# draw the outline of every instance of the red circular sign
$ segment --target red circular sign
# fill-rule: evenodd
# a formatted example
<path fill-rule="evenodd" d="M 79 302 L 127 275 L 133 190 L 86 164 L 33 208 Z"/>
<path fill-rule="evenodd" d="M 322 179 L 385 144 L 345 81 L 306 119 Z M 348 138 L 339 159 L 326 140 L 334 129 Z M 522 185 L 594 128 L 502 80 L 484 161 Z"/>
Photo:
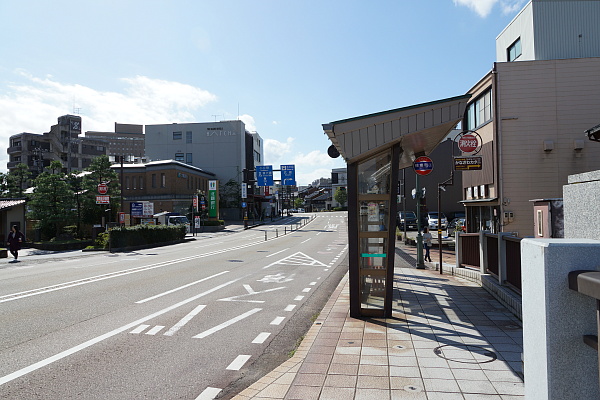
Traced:
<path fill-rule="evenodd" d="M 479 141 L 477 137 L 472 134 L 468 133 L 461 136 L 458 141 L 458 147 L 462 152 L 467 153 L 473 153 L 479 146 Z"/>
<path fill-rule="evenodd" d="M 421 156 L 416 159 L 413 163 L 413 167 L 416 173 L 420 175 L 428 175 L 433 169 L 433 162 L 430 158 L 425 156 Z"/>
<path fill-rule="evenodd" d="M 102 184 L 99 184 L 97 188 L 98 188 L 98 193 L 102 195 L 105 195 L 108 191 L 108 186 L 106 184 L 100 183 Z"/>

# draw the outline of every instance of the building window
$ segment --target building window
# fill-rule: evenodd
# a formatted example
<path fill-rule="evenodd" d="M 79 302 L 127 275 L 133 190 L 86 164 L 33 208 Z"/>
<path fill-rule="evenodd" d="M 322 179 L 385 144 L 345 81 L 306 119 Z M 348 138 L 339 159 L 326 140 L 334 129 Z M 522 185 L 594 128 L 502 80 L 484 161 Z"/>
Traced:
<path fill-rule="evenodd" d="M 132 176 L 132 189 L 135 190 L 137 189 L 137 180 L 135 176 Z"/>
<path fill-rule="evenodd" d="M 514 61 L 522 54 L 520 37 L 512 44 L 507 49 L 507 61 L 510 62 Z"/>
<path fill-rule="evenodd" d="M 261 161 L 260 153 L 254 150 L 254 160 L 258 162 L 262 162 Z"/>
<path fill-rule="evenodd" d="M 156 188 L 156 174 L 152 174 L 152 188 Z"/>
<path fill-rule="evenodd" d="M 186 143 L 192 143 L 192 131 L 186 131 Z"/>
<path fill-rule="evenodd" d="M 186 161 L 185 161 L 186 163 L 191 165 L 192 163 L 192 153 L 186 153 Z"/>
<path fill-rule="evenodd" d="M 473 130 L 482 125 L 488 122 L 493 118 L 492 109 L 492 93 L 491 89 L 484 93 L 469 105 L 467 111 L 467 130 Z"/>
<path fill-rule="evenodd" d="M 161 173 L 161 188 L 165 188 L 166 186 L 166 178 L 165 173 Z"/>
<path fill-rule="evenodd" d="M 184 162 L 184 153 L 176 153 L 175 156 L 175 161 Z"/>
<path fill-rule="evenodd" d="M 126 189 L 130 189 L 130 178 L 128 175 L 126 178 Z"/>
<path fill-rule="evenodd" d="M 144 189 L 144 182 L 145 178 L 144 176 L 140 176 L 139 179 L 139 189 Z"/>
<path fill-rule="evenodd" d="M 173 132 L 173 140 L 181 140 L 182 138 L 182 132 L 180 131 L 178 132 Z"/>

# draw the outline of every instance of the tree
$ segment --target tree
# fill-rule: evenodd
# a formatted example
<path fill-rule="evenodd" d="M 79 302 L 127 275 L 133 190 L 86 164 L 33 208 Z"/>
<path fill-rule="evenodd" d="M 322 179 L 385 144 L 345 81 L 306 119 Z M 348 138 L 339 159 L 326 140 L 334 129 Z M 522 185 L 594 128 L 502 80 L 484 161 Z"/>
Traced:
<path fill-rule="evenodd" d="M 73 205 L 73 193 L 61 171 L 62 163 L 59 161 L 53 161 L 50 168 L 58 173 L 42 172 L 34 181 L 34 191 L 28 204 L 31 209 L 30 218 L 40 220 L 39 227 L 44 235 L 48 237 L 54 237 L 59 235 L 63 227 L 72 223 L 74 218 Z"/>
<path fill-rule="evenodd" d="M 6 180 L 7 192 L 8 197 L 24 197 L 24 192 L 26 184 L 29 179 L 31 174 L 27 165 L 23 163 L 19 163 L 14 169 L 10 170 L 6 176 Z"/>
<path fill-rule="evenodd" d="M 346 189 L 343 187 L 339 187 L 336 191 L 334 198 L 340 205 L 341 207 L 345 207 L 348 197 Z"/>
<path fill-rule="evenodd" d="M 222 208 L 240 208 L 241 192 L 240 184 L 236 180 L 232 178 L 226 183 L 219 188 L 220 206 Z"/>
<path fill-rule="evenodd" d="M 294 204 L 293 204 L 295 209 L 302 208 L 304 204 L 304 200 L 301 198 L 297 198 L 294 200 Z"/>
<path fill-rule="evenodd" d="M 81 187 L 83 193 L 80 198 L 82 213 L 82 219 L 84 223 L 93 224 L 101 223 L 103 215 L 111 221 L 116 221 L 117 212 L 120 211 L 120 192 L 121 188 L 118 173 L 111 169 L 111 164 L 108 156 L 103 155 L 95 158 L 86 170 L 87 174 L 83 174 Z M 96 204 L 97 187 L 101 183 L 105 183 L 108 187 L 108 192 L 106 195 L 110 196 L 110 204 L 104 206 Z"/>

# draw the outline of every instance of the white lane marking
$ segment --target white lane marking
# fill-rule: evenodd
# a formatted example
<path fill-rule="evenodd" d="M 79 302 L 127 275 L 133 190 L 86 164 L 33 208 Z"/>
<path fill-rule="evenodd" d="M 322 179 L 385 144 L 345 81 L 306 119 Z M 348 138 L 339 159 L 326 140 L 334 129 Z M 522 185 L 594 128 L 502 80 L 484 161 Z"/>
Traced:
<path fill-rule="evenodd" d="M 221 392 L 222 389 L 210 387 L 208 387 L 194 400 L 211 400 L 215 399 L 217 395 Z"/>
<path fill-rule="evenodd" d="M 260 344 L 264 343 L 267 338 L 272 334 L 268 332 L 262 332 L 251 342 L 255 344 Z"/>
<path fill-rule="evenodd" d="M 306 293 L 310 292 L 311 288 L 306 288 L 301 291 L 305 293 Z"/>
<path fill-rule="evenodd" d="M 278 290 L 284 289 L 287 287 L 279 287 L 257 292 L 253 290 L 250 286 L 245 284 L 244 287 L 248 292 L 247 294 L 229 297 L 228 298 L 218 299 L 220 301 L 241 301 L 255 303 L 263 303 L 266 301 L 262 300 L 236 300 L 236 299 L 257 294 L 265 293 Z"/>
<path fill-rule="evenodd" d="M 167 336 L 172 336 L 186 324 L 196 315 L 203 309 L 207 306 L 205 305 L 200 305 L 195 308 L 172 327 L 166 332 L 163 334 Z"/>
<path fill-rule="evenodd" d="M 139 301 L 135 302 L 137 304 L 141 304 L 155 299 L 175 292 L 194 285 L 205 281 L 221 275 L 230 272 L 228 271 L 223 271 L 221 272 L 213 275 L 196 281 L 182 286 L 156 295 Z"/>
<path fill-rule="evenodd" d="M 81 285 L 118 277 L 162 267 L 169 266 L 176 263 L 197 259 L 228 252 L 232 250 L 242 249 L 263 242 L 256 242 L 215 251 L 193 256 L 186 257 L 179 259 L 172 260 L 129 269 L 91 277 L 50 286 L 12 294 L 0 296 L 0 303 L 24 298 L 32 296 L 69 288 Z"/>
<path fill-rule="evenodd" d="M 246 362 L 250 359 L 251 355 L 239 355 L 234 361 L 230 363 L 228 367 L 225 369 L 230 370 L 240 370 Z"/>
<path fill-rule="evenodd" d="M 319 232 L 315 235 L 317 236 L 321 234 L 323 232 Z"/>
<path fill-rule="evenodd" d="M 280 325 L 282 321 L 286 318 L 284 317 L 277 317 L 269 324 L 272 325 Z"/>
<path fill-rule="evenodd" d="M 297 252 L 289 256 L 274 262 L 262 268 L 266 269 L 278 264 L 283 265 L 295 265 L 318 266 L 327 266 L 319 261 L 301 252 Z"/>
<path fill-rule="evenodd" d="M 262 310 L 261 308 L 255 308 L 240 315 L 212 328 L 192 337 L 195 338 L 203 338 L 208 336 L 233 324 L 246 318 L 253 314 L 258 312 Z"/>
<path fill-rule="evenodd" d="M 291 304 L 287 306 L 284 310 L 284 311 L 288 312 L 293 311 L 293 309 L 297 306 L 293 304 Z"/>
<path fill-rule="evenodd" d="M 54 355 L 45 359 L 0 378 L 0 386 L 15 379 L 67 357 L 118 334 L 128 330 L 156 317 L 171 311 L 211 293 L 221 289 L 237 281 L 236 279 L 217 286 L 204 292 L 175 304 L 166 308 L 130 323 L 78 345 Z"/>
<path fill-rule="evenodd" d="M 312 239 L 313 238 L 309 238 L 301 242 L 301 244 L 305 243 Z"/>
<path fill-rule="evenodd" d="M 267 258 L 278 254 L 283 252 L 287 250 L 289 250 L 289 248 L 284 249 L 279 251 L 266 256 L 265 258 Z"/>
<path fill-rule="evenodd" d="M 317 282 L 310 282 L 309 285 L 312 286 L 316 285 Z"/>
<path fill-rule="evenodd" d="M 130 332 L 132 334 L 138 334 L 142 332 L 151 325 L 143 324 L 141 325 L 140 325 L 135 329 Z"/>
<path fill-rule="evenodd" d="M 300 301 L 305 297 L 300 295 L 298 296 L 297 296 L 293 299 L 296 301 Z"/>
<path fill-rule="evenodd" d="M 144 334 L 149 335 L 155 335 L 165 327 L 166 326 L 162 326 L 158 325 L 154 327 Z"/>

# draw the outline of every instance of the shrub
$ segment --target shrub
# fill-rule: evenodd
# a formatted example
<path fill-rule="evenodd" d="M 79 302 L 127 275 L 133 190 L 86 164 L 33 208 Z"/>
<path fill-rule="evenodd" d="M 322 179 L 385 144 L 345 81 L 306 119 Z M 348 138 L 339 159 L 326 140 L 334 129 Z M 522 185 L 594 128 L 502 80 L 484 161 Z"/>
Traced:
<path fill-rule="evenodd" d="M 224 220 L 206 220 L 208 221 L 203 221 L 202 224 L 204 226 L 219 226 L 224 225 Z"/>
<path fill-rule="evenodd" d="M 109 230 L 110 248 L 119 248 L 169 242 L 185 239 L 186 229 L 185 225 L 157 225 L 138 225 L 130 227 L 116 227 Z"/>

